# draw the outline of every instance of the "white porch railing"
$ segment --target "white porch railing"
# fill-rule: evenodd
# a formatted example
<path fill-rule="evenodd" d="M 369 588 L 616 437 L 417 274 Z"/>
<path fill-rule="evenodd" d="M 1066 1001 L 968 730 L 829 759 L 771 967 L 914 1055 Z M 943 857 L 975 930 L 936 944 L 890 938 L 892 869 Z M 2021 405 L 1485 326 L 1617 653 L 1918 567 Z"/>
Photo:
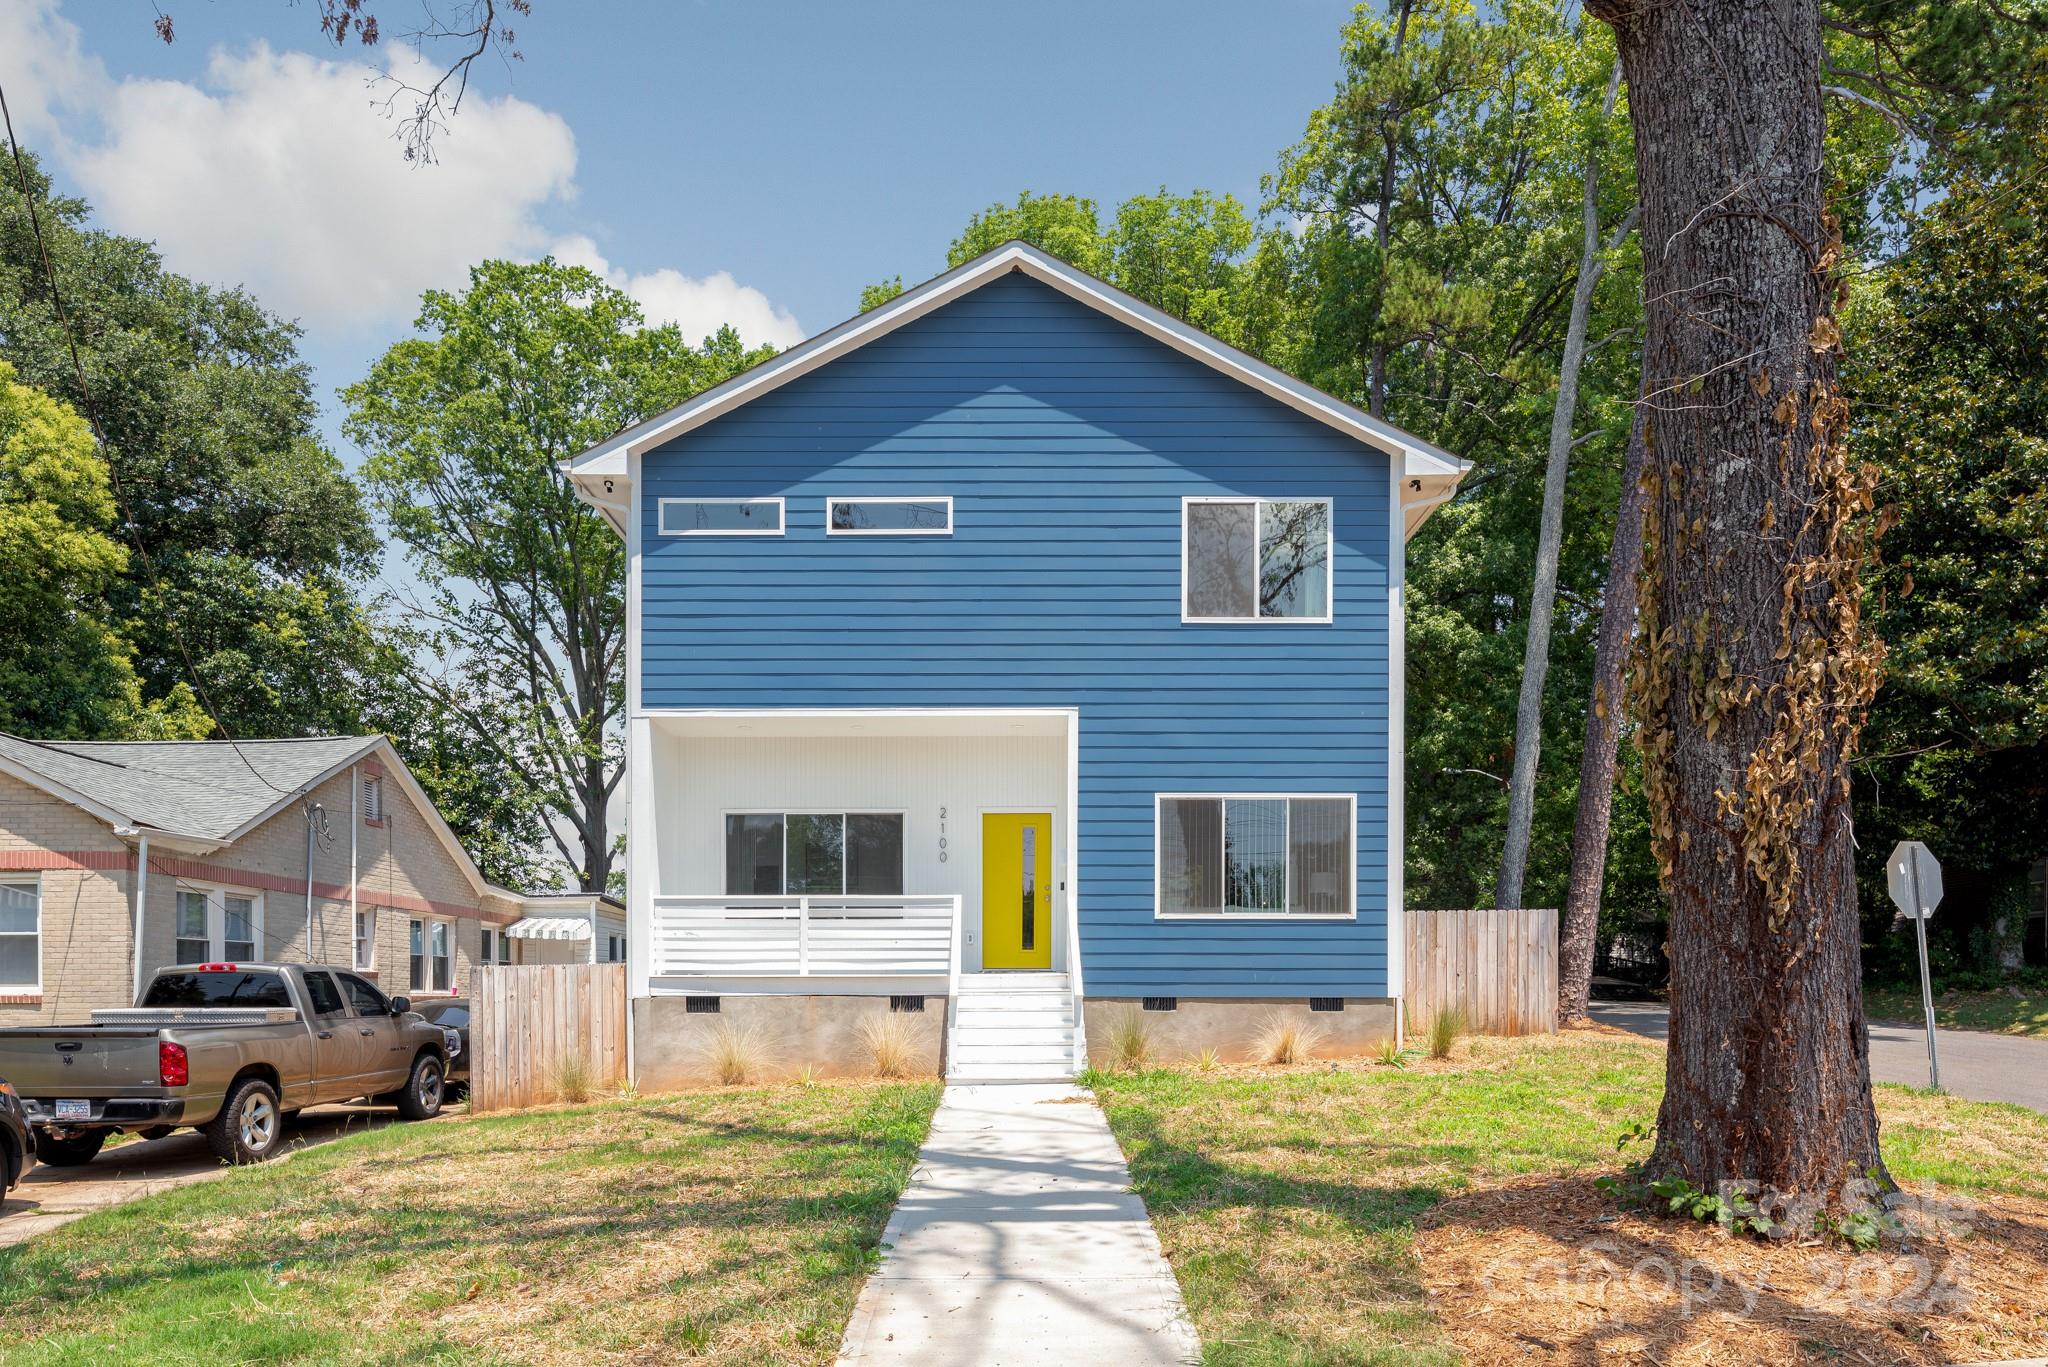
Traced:
<path fill-rule="evenodd" d="M 961 899 L 958 895 L 749 897 L 666 895 L 653 898 L 652 971 L 655 976 L 723 978 L 750 977 L 936 977 L 947 981 L 949 993 L 957 979 Z"/>

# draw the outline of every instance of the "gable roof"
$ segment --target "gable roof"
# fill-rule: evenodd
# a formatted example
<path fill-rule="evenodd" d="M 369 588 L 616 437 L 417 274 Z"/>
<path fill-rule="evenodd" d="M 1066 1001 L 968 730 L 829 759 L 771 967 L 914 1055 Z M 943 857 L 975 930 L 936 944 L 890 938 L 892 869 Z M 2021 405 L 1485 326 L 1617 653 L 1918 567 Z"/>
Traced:
<path fill-rule="evenodd" d="M 91 813 L 123 834 L 145 833 L 202 852 L 230 844 L 347 767 L 374 756 L 397 781 L 480 896 L 519 897 L 488 882 L 384 735 L 225 741 L 80 742 L 30 740 L 0 732 L 0 771 Z"/>
<path fill-rule="evenodd" d="M 1268 396 L 1403 461 L 1406 534 L 1412 536 L 1431 508 L 1451 497 L 1470 464 L 1368 412 L 1328 394 L 1023 241 L 1013 240 L 896 296 L 893 300 L 837 325 L 648 420 L 626 429 L 560 465 L 580 495 L 623 534 L 629 501 L 631 457 L 688 432 L 1011 272 L 1023 273 Z"/>

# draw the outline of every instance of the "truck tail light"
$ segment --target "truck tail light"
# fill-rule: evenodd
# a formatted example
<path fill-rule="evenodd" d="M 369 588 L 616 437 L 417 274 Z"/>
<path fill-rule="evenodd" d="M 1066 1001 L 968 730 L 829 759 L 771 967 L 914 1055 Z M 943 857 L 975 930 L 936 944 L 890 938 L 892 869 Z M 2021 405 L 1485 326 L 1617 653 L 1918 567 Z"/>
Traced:
<path fill-rule="evenodd" d="M 189 1083 L 189 1068 L 187 1050 L 183 1045 L 168 1041 L 159 1041 L 159 1068 L 161 1085 L 167 1087 L 180 1087 Z"/>

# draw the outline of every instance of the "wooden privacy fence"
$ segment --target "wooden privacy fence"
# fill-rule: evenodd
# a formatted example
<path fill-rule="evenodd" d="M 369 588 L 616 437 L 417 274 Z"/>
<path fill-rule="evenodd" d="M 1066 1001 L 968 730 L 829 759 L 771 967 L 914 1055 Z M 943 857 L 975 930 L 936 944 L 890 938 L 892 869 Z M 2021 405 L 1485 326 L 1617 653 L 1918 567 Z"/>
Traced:
<path fill-rule="evenodd" d="M 1462 1006 L 1469 1031 L 1510 1036 L 1556 1031 L 1558 956 L 1558 915 L 1555 909 L 1521 908 L 1499 910 L 1408 911 L 1405 916 L 1406 1009 L 1410 1031 L 1422 1031 L 1433 1013 L 1443 1007 Z"/>
<path fill-rule="evenodd" d="M 625 963 L 500 966 L 474 969 L 472 990 L 470 1084 L 472 1113 L 545 1104 L 556 1101 L 575 1059 L 582 1059 L 582 1080 L 594 1095 L 615 1090 L 628 1079 L 626 967 Z"/>

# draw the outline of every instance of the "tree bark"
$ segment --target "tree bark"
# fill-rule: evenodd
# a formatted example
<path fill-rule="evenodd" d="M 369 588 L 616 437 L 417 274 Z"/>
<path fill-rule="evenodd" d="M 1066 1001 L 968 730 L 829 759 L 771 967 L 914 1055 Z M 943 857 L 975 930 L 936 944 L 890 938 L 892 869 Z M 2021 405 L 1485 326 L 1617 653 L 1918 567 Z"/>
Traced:
<path fill-rule="evenodd" d="M 1619 506 L 1611 544 L 1584 739 L 1567 888 L 1560 929 L 1558 1010 L 1560 1025 L 1587 1018 L 1609 836 L 1626 657 L 1636 618 L 1636 577 L 1641 561 L 1644 474 L 1649 438 L 1645 404 L 1637 404 L 1622 469 Z"/>
<path fill-rule="evenodd" d="M 1670 893 L 1671 1011 L 1666 1086 L 1650 1168 L 1712 1191 L 1723 1181 L 1751 1181 L 1779 1201 L 1785 1229 L 1803 1233 L 1816 1209 L 1857 1205 L 1866 1173 L 1883 1179 L 1861 1001 L 1848 765 L 1882 654 L 1860 624 L 1861 583 L 1874 478 L 1846 464 L 1847 405 L 1838 388 L 1839 229 L 1825 211 L 1819 0 L 1589 0 L 1588 11 L 1614 27 L 1628 82 L 1637 149 L 1645 266 L 1644 390 L 1658 458 L 1648 472 L 1637 643 L 1629 682 L 1660 870 Z"/>
<path fill-rule="evenodd" d="M 1543 693 L 1547 677 L 1562 535 L 1563 508 L 1579 386 L 1593 296 L 1603 269 L 1598 208 L 1598 138 L 1587 150 L 1583 184 L 1581 255 L 1561 358 L 1558 390 L 1554 403 L 1542 499 L 1530 613 L 1518 703 L 1506 829 L 1495 891 L 1495 906 L 1507 908 L 1522 906 L 1524 878 L 1533 825 L 1533 810 L 1542 736 Z M 1601 110 L 1603 121 L 1613 113 L 1622 71 L 1618 62 L 1611 72 Z"/>

